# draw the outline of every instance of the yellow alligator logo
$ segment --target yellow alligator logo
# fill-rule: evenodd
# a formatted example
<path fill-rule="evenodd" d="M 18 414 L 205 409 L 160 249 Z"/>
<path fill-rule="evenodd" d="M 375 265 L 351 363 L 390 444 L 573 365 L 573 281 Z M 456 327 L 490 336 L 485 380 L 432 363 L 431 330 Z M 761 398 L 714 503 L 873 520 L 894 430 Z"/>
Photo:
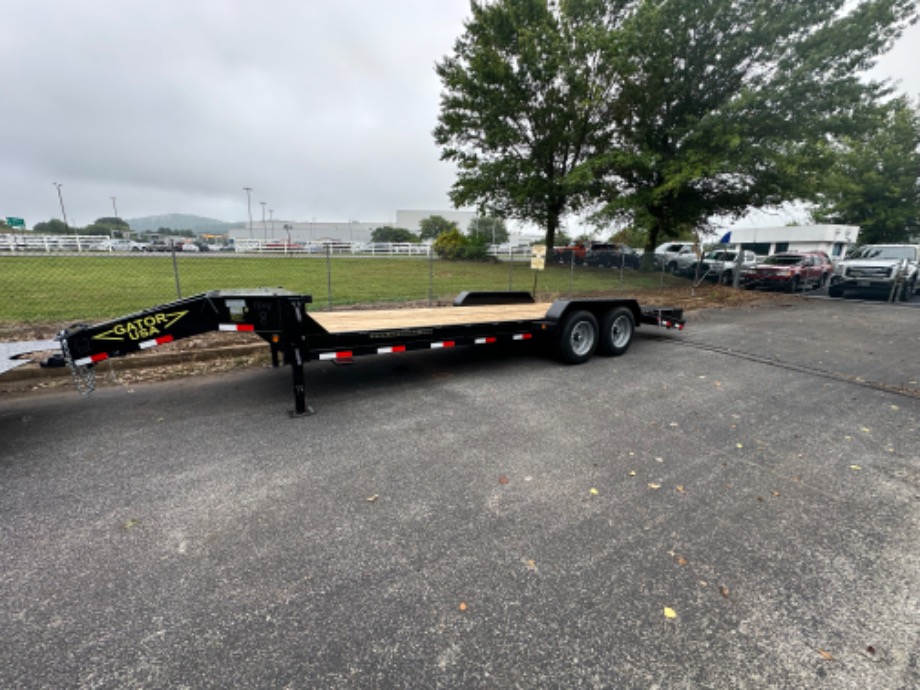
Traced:
<path fill-rule="evenodd" d="M 150 339 L 158 337 L 188 313 L 188 310 L 177 312 L 152 314 L 139 317 L 127 322 L 118 324 L 109 330 L 94 336 L 93 340 L 124 341 L 137 341 Z"/>

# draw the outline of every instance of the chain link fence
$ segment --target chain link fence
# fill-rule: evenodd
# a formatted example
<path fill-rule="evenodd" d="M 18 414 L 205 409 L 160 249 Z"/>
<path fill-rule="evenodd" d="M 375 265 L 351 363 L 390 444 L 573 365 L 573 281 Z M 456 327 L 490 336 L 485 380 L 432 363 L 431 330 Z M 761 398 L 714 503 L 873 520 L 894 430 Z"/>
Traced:
<path fill-rule="evenodd" d="M 125 315 L 185 297 L 219 289 L 277 287 L 312 296 L 311 309 L 338 309 L 358 306 L 409 303 L 415 306 L 445 304 L 464 290 L 496 291 L 507 290 L 533 292 L 539 300 L 586 294 L 624 294 L 630 291 L 685 283 L 669 275 L 641 273 L 624 265 L 587 266 L 572 259 L 566 263 L 548 262 L 544 271 L 531 270 L 530 250 L 493 248 L 489 261 L 476 262 L 440 260 L 426 245 L 369 245 L 332 244 L 312 246 L 237 247 L 235 251 L 182 251 L 173 246 L 164 252 L 133 251 L 128 247 L 91 251 L 34 239 L 32 245 L 0 250 L 0 328 L 20 324 L 68 325 L 77 322 L 92 322 Z"/>

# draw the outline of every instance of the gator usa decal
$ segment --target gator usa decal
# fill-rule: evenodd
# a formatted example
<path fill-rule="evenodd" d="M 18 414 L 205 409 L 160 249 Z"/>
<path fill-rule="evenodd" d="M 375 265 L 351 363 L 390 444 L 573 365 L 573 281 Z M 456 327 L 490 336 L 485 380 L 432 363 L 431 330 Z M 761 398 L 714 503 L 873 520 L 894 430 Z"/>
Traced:
<path fill-rule="evenodd" d="M 142 316 L 116 325 L 108 330 L 93 336 L 92 340 L 117 341 L 121 342 L 128 341 L 140 341 L 155 338 L 171 327 L 187 314 L 188 310 L 174 312 L 164 312 Z"/>

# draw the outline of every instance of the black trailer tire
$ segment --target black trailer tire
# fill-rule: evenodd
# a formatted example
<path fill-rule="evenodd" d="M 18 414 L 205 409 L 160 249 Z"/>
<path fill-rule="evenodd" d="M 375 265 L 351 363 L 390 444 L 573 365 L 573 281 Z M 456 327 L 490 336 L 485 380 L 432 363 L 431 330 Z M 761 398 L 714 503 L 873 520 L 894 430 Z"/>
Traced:
<path fill-rule="evenodd" d="M 558 334 L 558 339 L 556 345 L 559 358 L 566 363 L 573 364 L 580 364 L 586 362 L 593 354 L 598 344 L 598 324 L 596 319 L 589 311 L 579 310 L 570 314 L 565 318 Z"/>
<path fill-rule="evenodd" d="M 606 313 L 601 321 L 600 342 L 600 352 L 605 356 L 619 356 L 625 353 L 630 347 L 635 329 L 635 319 L 631 310 L 626 307 L 617 307 Z"/>

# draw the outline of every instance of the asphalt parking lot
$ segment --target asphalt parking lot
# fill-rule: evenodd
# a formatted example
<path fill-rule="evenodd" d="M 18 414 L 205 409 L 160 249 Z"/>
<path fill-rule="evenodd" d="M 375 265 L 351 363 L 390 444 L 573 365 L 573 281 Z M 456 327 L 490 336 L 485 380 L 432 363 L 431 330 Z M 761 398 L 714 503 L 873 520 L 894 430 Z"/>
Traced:
<path fill-rule="evenodd" d="M 920 313 L 915 308 L 857 301 L 800 299 L 783 306 L 698 312 L 683 334 L 642 328 L 627 356 L 564 367 L 531 349 L 438 351 L 366 358 L 349 367 L 308 366 L 308 397 L 318 414 L 292 420 L 289 371 L 256 369 L 154 384 L 104 388 L 86 400 L 69 392 L 0 399 L 0 687 L 21 688 L 537 688 L 920 688 L 920 355 Z"/>

